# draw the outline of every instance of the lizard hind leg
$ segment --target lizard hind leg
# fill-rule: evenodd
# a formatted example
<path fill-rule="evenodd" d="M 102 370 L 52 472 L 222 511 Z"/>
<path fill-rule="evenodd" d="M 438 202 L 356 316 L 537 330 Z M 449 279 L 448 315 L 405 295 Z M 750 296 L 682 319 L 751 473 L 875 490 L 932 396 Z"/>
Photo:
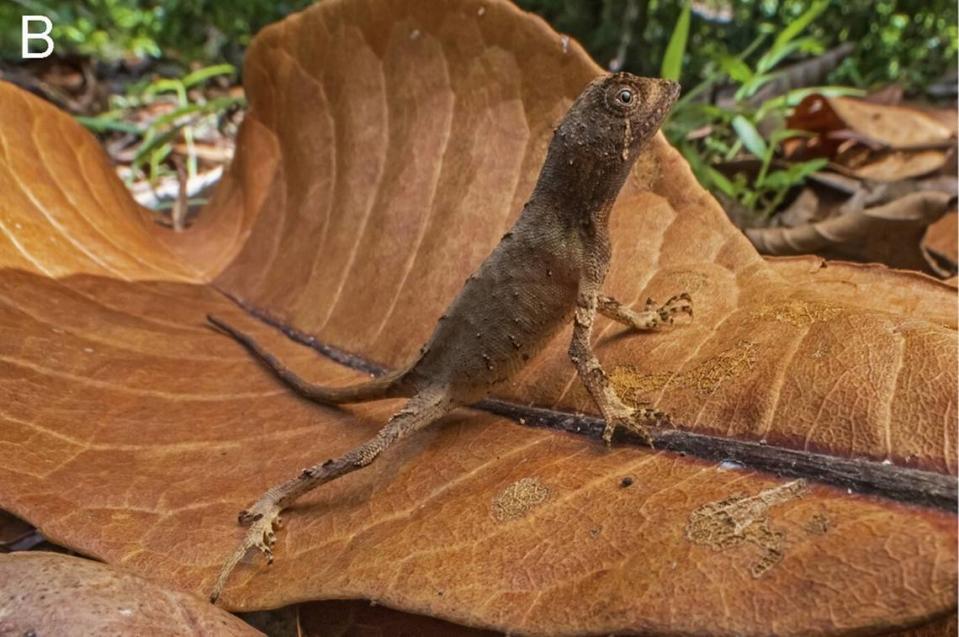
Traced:
<path fill-rule="evenodd" d="M 213 325 L 233 338 L 242 345 L 256 358 L 299 395 L 317 403 L 330 405 L 353 402 L 372 401 L 404 395 L 400 382 L 404 373 L 403 371 L 387 374 L 365 382 L 343 387 L 327 387 L 311 383 L 303 379 L 287 367 L 248 334 L 234 327 L 216 316 L 208 315 L 207 319 Z"/>
<path fill-rule="evenodd" d="M 369 441 L 334 459 L 330 459 L 302 470 L 298 476 L 269 489 L 248 509 L 239 513 L 239 523 L 250 524 L 243 541 L 224 563 L 209 598 L 213 603 L 218 599 L 231 573 L 250 549 L 256 548 L 266 556 L 268 563 L 272 563 L 272 547 L 275 542 L 275 533 L 281 522 L 280 513 L 299 498 L 317 487 L 370 464 L 385 450 L 404 437 L 428 426 L 448 413 L 456 406 L 449 396 L 448 390 L 444 388 L 428 388 L 411 398 L 402 409 L 393 414 L 385 426 Z"/>

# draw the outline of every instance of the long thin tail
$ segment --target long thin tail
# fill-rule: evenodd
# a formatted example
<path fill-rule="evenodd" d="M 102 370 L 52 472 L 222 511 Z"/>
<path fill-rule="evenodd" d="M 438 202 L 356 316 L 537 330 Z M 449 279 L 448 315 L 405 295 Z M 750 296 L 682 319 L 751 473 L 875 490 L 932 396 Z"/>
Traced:
<path fill-rule="evenodd" d="M 392 372 L 365 382 L 343 387 L 326 387 L 307 382 L 285 366 L 272 354 L 265 349 L 252 337 L 213 315 L 207 315 L 207 321 L 235 339 L 297 393 L 303 397 L 322 404 L 335 404 L 378 400 L 405 395 L 397 385 L 404 372 Z"/>

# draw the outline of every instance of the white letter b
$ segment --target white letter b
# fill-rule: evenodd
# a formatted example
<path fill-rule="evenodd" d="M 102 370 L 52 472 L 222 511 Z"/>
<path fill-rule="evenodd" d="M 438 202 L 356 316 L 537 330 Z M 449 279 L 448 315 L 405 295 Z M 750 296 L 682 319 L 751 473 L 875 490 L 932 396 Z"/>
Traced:
<path fill-rule="evenodd" d="M 54 49 L 54 41 L 49 36 L 53 26 L 51 21 L 48 17 L 40 15 L 24 15 L 22 18 L 22 58 L 45 58 L 52 54 Z M 46 50 L 42 52 L 31 53 L 29 49 L 29 39 L 43 39 L 46 43 Z M 29 26 L 31 22 L 42 22 L 45 26 L 45 30 L 41 33 L 30 33 Z"/>

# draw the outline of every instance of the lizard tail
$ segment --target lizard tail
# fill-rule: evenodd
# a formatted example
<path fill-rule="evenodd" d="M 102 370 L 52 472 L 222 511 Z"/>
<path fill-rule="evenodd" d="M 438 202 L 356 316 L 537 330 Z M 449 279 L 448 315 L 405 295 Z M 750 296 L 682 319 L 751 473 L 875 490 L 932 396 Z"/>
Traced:
<path fill-rule="evenodd" d="M 406 395 L 400 386 L 406 370 L 389 373 L 362 383 L 341 387 L 328 387 L 311 383 L 303 379 L 284 365 L 272 354 L 264 348 L 252 337 L 214 315 L 207 315 L 207 321 L 236 340 L 299 395 L 315 402 L 331 405 L 345 403 L 370 401 Z"/>

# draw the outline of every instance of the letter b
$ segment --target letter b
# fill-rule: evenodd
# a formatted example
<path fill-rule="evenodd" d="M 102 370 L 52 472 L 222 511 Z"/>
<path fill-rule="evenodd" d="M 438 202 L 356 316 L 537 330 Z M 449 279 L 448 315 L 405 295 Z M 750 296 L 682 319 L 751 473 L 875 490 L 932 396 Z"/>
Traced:
<path fill-rule="evenodd" d="M 22 18 L 22 58 L 45 58 L 52 54 L 54 50 L 54 41 L 49 36 L 53 27 L 52 22 L 48 17 L 40 15 L 24 15 Z M 32 39 L 40 39 L 46 41 L 46 49 L 42 52 L 30 53 L 29 42 Z M 45 26 L 45 30 L 41 33 L 30 33 L 30 22 L 42 22 Z"/>

